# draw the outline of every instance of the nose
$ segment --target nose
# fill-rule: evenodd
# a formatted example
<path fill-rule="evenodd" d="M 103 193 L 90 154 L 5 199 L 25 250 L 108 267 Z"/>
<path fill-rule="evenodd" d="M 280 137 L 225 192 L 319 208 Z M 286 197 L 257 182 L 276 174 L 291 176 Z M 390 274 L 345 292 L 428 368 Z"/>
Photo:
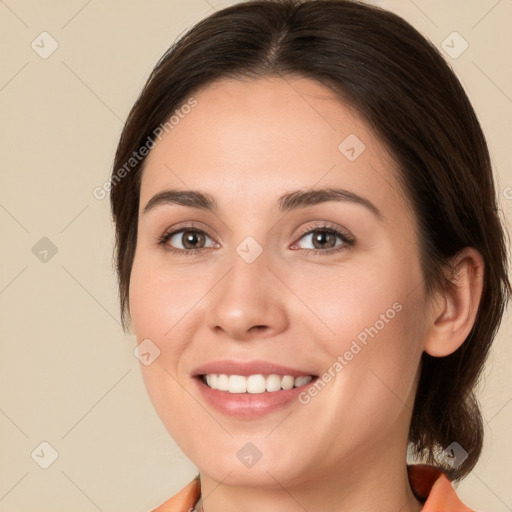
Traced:
<path fill-rule="evenodd" d="M 235 253 L 230 261 L 231 267 L 227 273 L 208 295 L 209 299 L 206 316 L 208 327 L 217 333 L 241 341 L 246 341 L 256 338 L 272 337 L 286 329 L 288 325 L 288 318 L 286 304 L 286 289 L 269 268 L 265 250 L 257 259 L 249 263 Z"/>

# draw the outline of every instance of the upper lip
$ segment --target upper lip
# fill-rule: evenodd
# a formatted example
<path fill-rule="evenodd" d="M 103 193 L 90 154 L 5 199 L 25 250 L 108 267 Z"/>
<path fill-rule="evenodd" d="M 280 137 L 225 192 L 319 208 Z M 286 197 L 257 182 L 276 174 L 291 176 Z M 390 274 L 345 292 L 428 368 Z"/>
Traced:
<path fill-rule="evenodd" d="M 219 360 L 203 364 L 192 371 L 192 375 L 196 376 L 208 374 L 222 374 L 247 376 L 257 374 L 269 374 L 288 375 L 296 377 L 303 376 L 315 375 L 307 370 L 302 370 L 285 366 L 265 360 L 240 361 L 230 360 Z"/>

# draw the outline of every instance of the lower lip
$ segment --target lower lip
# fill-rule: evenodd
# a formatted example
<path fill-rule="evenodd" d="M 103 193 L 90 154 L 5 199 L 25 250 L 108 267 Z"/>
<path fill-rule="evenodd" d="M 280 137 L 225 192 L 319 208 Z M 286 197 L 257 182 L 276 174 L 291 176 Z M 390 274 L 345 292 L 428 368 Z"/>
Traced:
<path fill-rule="evenodd" d="M 220 412 L 226 415 L 248 419 L 258 418 L 281 408 L 289 404 L 294 401 L 298 403 L 298 395 L 305 390 L 317 380 L 315 378 L 305 385 L 287 390 L 283 390 L 272 392 L 267 392 L 254 394 L 250 393 L 232 393 L 225 391 L 215 390 L 209 387 L 200 377 L 196 377 L 195 380 L 201 394 L 207 403 Z"/>

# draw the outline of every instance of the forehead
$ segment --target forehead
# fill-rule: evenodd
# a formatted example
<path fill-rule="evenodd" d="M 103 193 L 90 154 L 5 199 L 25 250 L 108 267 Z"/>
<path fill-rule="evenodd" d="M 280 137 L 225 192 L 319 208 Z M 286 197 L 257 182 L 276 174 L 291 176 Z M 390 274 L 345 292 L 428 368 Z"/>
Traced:
<path fill-rule="evenodd" d="M 194 104 L 193 108 L 176 108 L 172 127 L 156 144 L 146 159 L 141 186 L 142 207 L 152 195 L 166 188 L 198 188 L 231 202 L 239 201 L 246 206 L 279 196 L 282 191 L 319 185 L 341 187 L 370 195 L 375 203 L 396 202 L 397 197 L 403 194 L 396 178 L 396 165 L 380 141 L 357 112 L 343 102 L 328 88 L 317 82 L 302 78 L 267 78 L 254 80 L 223 79 L 207 86 L 193 94 L 193 103 L 187 97 L 182 104 Z"/>

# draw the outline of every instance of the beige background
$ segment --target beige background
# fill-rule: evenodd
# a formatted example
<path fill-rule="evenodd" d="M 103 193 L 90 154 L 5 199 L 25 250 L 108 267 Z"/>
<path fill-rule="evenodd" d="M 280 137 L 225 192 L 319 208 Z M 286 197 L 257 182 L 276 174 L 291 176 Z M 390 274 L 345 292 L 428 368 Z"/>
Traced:
<path fill-rule="evenodd" d="M 52 2 L 0 0 L 1 62 L 0 80 L 1 148 L 0 220 L 2 228 L 0 272 L 1 350 L 0 395 L 0 511 L 142 512 L 158 505 L 192 479 L 195 469 L 174 444 L 150 405 L 133 352 L 135 337 L 122 334 L 119 322 L 116 282 L 111 261 L 113 235 L 107 199 L 97 201 L 91 192 L 108 179 L 116 145 L 125 117 L 155 62 L 182 31 L 222 4 L 213 0 L 167 1 L 61 0 Z M 509 226 L 512 215 L 512 143 L 511 1 L 384 0 L 378 3 L 402 15 L 439 46 L 455 30 L 470 44 L 458 59 L 445 55 L 462 81 L 476 109 L 490 145 L 503 211 Z M 486 369 L 487 381 L 480 393 L 486 424 L 486 448 L 476 470 L 458 486 L 458 493 L 468 505 L 480 511 L 504 512 L 512 510 L 511 458 L 512 387 L 509 368 L 512 362 L 510 312 L 502 327 Z M 39 55 L 52 49 L 49 36 L 38 36 L 46 30 L 59 46 L 46 60 Z M 38 465 L 50 461 L 51 449 L 41 442 L 47 441 L 59 456 L 47 470 Z M 44 238 L 48 238 L 58 252 L 53 254 Z"/>

